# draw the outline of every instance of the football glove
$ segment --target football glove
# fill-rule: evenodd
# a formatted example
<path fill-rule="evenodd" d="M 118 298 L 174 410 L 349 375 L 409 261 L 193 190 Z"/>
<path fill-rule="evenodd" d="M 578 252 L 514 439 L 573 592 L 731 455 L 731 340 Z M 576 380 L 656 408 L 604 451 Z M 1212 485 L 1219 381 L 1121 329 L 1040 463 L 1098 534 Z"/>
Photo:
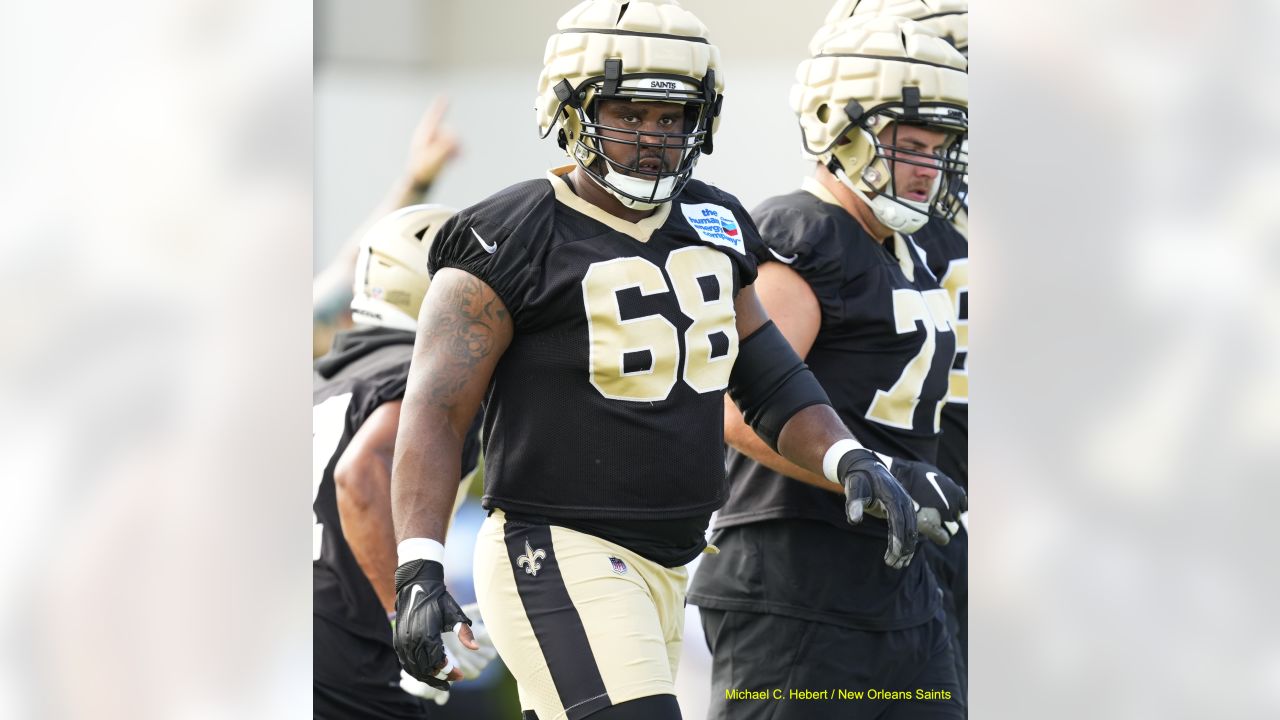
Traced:
<path fill-rule="evenodd" d="M 473 620 L 471 627 L 474 641 L 480 646 L 477 650 L 468 649 L 456 634 L 444 634 L 442 638 L 447 654 L 462 674 L 462 679 L 474 679 L 480 675 L 497 654 L 483 621 L 477 604 L 473 603 L 462 607 L 462 612 Z M 450 691 L 441 690 L 416 679 L 402 669 L 401 673 L 400 686 L 404 692 L 440 705 L 446 704 L 450 697 Z M 392 619 L 392 628 L 394 633 L 395 621 Z"/>
<path fill-rule="evenodd" d="M 865 511 L 884 516 L 889 525 L 888 546 L 885 555 L 885 564 L 898 570 L 908 565 L 913 557 L 918 540 L 918 532 L 915 508 L 911 497 L 874 453 L 864 449 L 854 449 L 844 454 L 838 462 L 837 473 L 846 492 L 846 516 L 851 525 L 861 523 Z"/>
<path fill-rule="evenodd" d="M 397 619 L 393 633 L 393 645 L 402 666 L 409 675 L 439 690 L 448 691 L 450 684 L 446 678 L 451 668 L 441 634 L 455 631 L 461 622 L 471 626 L 471 622 L 445 588 L 443 580 L 443 566 L 439 562 L 419 559 L 410 561 L 398 567 L 396 573 L 396 605 Z"/>
<path fill-rule="evenodd" d="M 894 459 L 891 466 L 891 472 L 919 505 L 918 518 L 921 533 L 939 545 L 946 545 L 958 531 L 961 513 L 967 511 L 967 496 L 964 490 L 936 467 L 928 463 Z"/>

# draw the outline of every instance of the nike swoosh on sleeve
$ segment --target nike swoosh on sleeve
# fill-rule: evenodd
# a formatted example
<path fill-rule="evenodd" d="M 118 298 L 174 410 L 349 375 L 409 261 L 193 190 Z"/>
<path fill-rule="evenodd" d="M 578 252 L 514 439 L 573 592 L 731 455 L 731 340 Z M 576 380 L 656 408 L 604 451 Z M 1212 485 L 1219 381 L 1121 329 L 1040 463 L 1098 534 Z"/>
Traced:
<path fill-rule="evenodd" d="M 768 248 L 769 252 L 779 261 L 787 265 L 793 264 L 797 258 L 798 260 L 798 254 L 792 254 L 790 257 L 781 255 L 771 248 Z"/>
<path fill-rule="evenodd" d="M 495 253 L 497 248 L 496 244 L 486 243 L 474 228 L 469 228 L 481 246 L 487 253 L 491 254 Z"/>

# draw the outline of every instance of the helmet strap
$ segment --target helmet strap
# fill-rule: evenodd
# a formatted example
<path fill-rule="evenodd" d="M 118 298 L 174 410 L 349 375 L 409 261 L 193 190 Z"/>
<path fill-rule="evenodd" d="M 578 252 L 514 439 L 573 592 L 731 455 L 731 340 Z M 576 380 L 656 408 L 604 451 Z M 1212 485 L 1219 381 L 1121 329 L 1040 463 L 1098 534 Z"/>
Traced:
<path fill-rule="evenodd" d="M 665 177 L 658 180 L 647 180 L 624 175 L 613 171 L 605 162 L 606 170 L 598 179 L 596 173 L 590 172 L 586 173 L 597 185 L 615 197 L 622 204 L 632 210 L 645 211 L 654 209 L 669 201 L 675 184 L 675 177 Z M 668 199 L 657 202 L 647 202 L 628 197 L 628 195 L 640 197 L 663 197 Z"/>
<path fill-rule="evenodd" d="M 871 210 L 878 221 L 891 231 L 910 234 L 916 232 L 928 222 L 929 217 L 928 213 L 899 200 L 878 193 L 874 198 L 870 197 L 851 180 L 838 161 L 833 156 L 826 166 L 837 179 Z M 892 175 L 889 180 L 892 185 Z"/>

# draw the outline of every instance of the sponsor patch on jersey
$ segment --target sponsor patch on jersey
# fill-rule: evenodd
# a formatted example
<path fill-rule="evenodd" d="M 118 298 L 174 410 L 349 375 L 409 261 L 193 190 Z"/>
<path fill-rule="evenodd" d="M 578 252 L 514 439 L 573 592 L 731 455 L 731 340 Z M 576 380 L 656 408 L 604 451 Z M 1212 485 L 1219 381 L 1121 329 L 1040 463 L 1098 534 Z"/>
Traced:
<path fill-rule="evenodd" d="M 745 249 L 739 224 L 730 210 L 714 204 L 707 203 L 703 204 L 681 204 L 681 210 L 686 219 L 701 239 L 709 243 L 730 248 L 745 256 Z"/>

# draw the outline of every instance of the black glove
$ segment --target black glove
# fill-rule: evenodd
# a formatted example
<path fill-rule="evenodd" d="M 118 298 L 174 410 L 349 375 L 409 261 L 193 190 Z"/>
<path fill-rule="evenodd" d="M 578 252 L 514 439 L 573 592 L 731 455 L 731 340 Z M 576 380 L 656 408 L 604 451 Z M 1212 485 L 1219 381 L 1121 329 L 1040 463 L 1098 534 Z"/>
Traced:
<path fill-rule="evenodd" d="M 919 505 L 918 522 L 921 533 L 939 545 L 946 545 L 958 530 L 960 514 L 967 510 L 967 496 L 964 490 L 936 467 L 928 463 L 895 459 L 892 463 L 892 473 Z"/>
<path fill-rule="evenodd" d="M 440 562 L 425 560 L 412 560 L 398 567 L 395 576 L 397 620 L 393 632 L 393 644 L 401 665 L 412 676 L 440 690 L 449 690 L 450 682 L 435 677 L 446 661 L 445 649 L 440 633 L 451 631 L 459 621 L 470 626 L 471 622 L 445 588 L 443 580 L 443 566 Z"/>
<path fill-rule="evenodd" d="M 896 570 L 909 564 L 914 554 L 918 539 L 917 522 L 913 500 L 874 453 L 864 449 L 854 449 L 842 456 L 837 466 L 837 472 L 846 493 L 846 512 L 848 521 L 853 524 L 860 523 L 865 511 L 873 511 L 877 514 L 883 514 L 888 523 L 889 529 L 885 563 Z"/>

